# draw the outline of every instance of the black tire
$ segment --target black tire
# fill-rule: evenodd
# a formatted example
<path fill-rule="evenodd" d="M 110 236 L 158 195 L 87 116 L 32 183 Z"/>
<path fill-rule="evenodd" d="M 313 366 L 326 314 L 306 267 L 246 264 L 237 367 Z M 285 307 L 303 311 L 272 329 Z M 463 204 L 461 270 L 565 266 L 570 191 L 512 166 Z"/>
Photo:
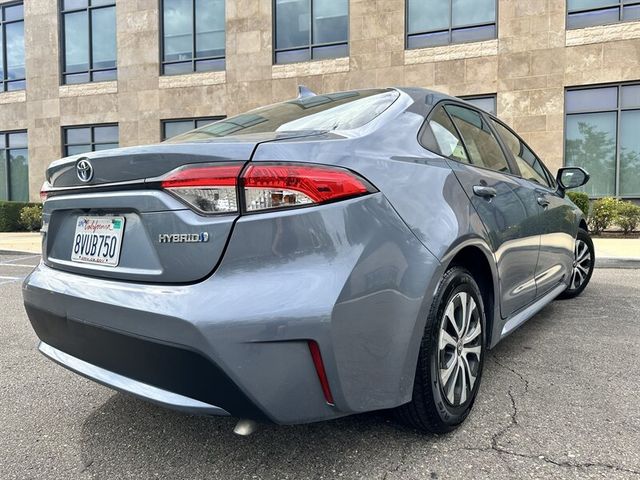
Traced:
<path fill-rule="evenodd" d="M 565 291 L 558 296 L 559 299 L 567 299 L 574 298 L 580 295 L 587 286 L 592 276 L 595 264 L 595 254 L 593 242 L 589 234 L 586 230 L 579 228 L 576 240 L 575 256 L 573 269 L 571 275 L 570 284 Z M 580 258 L 581 252 L 578 251 L 582 245 L 586 246 L 588 257 Z M 582 279 L 581 283 L 577 284 L 574 281 L 578 273 L 580 274 Z M 578 267 L 582 268 L 577 272 Z M 586 268 L 586 273 L 583 272 Z"/>
<path fill-rule="evenodd" d="M 411 402 L 395 409 L 396 416 L 402 423 L 417 429 L 434 433 L 444 433 L 452 431 L 466 419 L 473 405 L 480 383 L 486 347 L 486 316 L 481 294 L 476 282 L 468 270 L 461 267 L 452 267 L 445 274 L 438 288 L 427 320 L 418 358 Z M 445 310 L 450 303 L 462 298 L 458 294 L 462 292 L 474 299 L 477 309 L 477 316 L 473 320 L 475 325 L 480 324 L 481 332 L 472 345 L 480 344 L 481 348 L 477 362 L 473 360 L 475 369 L 469 367 L 471 361 L 466 362 L 469 374 L 462 373 L 466 380 L 471 378 L 471 370 L 476 371 L 475 382 L 467 395 L 467 399 L 457 405 L 450 403 L 442 385 L 439 365 L 440 359 L 447 355 L 446 351 L 439 348 L 441 329 L 445 321 Z M 459 341 L 457 350 L 454 346 L 450 364 L 455 363 L 459 356 L 462 360 Z M 458 382 L 458 371 L 452 373 L 446 384 L 450 386 L 454 374 L 454 385 Z M 468 334 L 462 333 L 463 338 Z M 459 391 L 464 387 L 463 383 Z M 460 394 L 458 400 L 462 399 Z"/>

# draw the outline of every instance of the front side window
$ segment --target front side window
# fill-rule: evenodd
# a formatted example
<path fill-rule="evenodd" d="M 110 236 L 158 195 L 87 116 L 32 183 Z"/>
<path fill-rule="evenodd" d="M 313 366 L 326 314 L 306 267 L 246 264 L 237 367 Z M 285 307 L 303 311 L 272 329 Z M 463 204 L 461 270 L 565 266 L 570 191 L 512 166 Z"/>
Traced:
<path fill-rule="evenodd" d="M 568 0 L 567 7 L 567 28 L 572 29 L 608 24 L 626 21 L 640 20 L 640 0 Z"/>
<path fill-rule="evenodd" d="M 119 145 L 119 130 L 117 125 L 110 124 L 106 125 L 93 125 L 85 126 L 63 127 L 64 145 L 64 156 L 76 155 L 89 152 L 117 148 Z"/>
<path fill-rule="evenodd" d="M 541 162 L 527 145 L 523 141 L 507 128 L 498 122 L 491 120 L 498 133 L 512 154 L 523 178 L 540 184 L 546 187 L 552 187 L 547 174 Z"/>
<path fill-rule="evenodd" d="M 344 57 L 348 55 L 348 0 L 275 0 L 274 7 L 275 23 L 275 63 L 289 63 L 320 59 Z"/>
<path fill-rule="evenodd" d="M 162 26 L 162 74 L 169 75 L 206 71 L 225 70 L 225 0 L 161 0 L 162 14 L 161 18 Z"/>
<path fill-rule="evenodd" d="M 162 120 L 162 139 L 163 141 L 177 136 L 198 128 L 200 128 L 220 120 L 224 119 L 224 116 L 219 116 L 217 117 L 204 117 L 184 119 L 166 120 Z"/>
<path fill-rule="evenodd" d="M 591 179 L 582 189 L 591 197 L 611 196 L 640 197 L 640 109 L 640 84 L 567 90 L 565 99 L 566 117 L 565 142 L 565 165 L 570 166 L 581 166 L 590 173 Z"/>
<path fill-rule="evenodd" d="M 27 135 L 26 131 L 20 131 L 18 132 L 0 132 L 0 200 L 9 201 L 16 201 L 27 202 L 29 198 L 28 152 L 27 147 Z"/>
<path fill-rule="evenodd" d="M 115 0 L 61 0 L 62 10 L 61 16 L 63 33 L 62 57 L 63 71 L 62 79 L 64 84 L 72 84 L 112 80 L 116 79 L 116 27 Z"/>
<path fill-rule="evenodd" d="M 25 59 L 24 36 L 24 12 L 22 3 L 16 3 L 0 6 L 0 80 L 1 86 L 0 91 L 24 90 L 25 86 Z"/>
<path fill-rule="evenodd" d="M 496 18 L 497 0 L 407 0 L 406 48 L 423 48 L 458 43 L 487 40 L 497 38 Z"/>
<path fill-rule="evenodd" d="M 497 140 L 483 116 L 476 111 L 456 105 L 447 105 L 445 108 L 451 117 L 454 123 L 461 135 L 469 157 L 471 164 L 482 167 L 501 172 L 510 172 L 507 160 Z"/>

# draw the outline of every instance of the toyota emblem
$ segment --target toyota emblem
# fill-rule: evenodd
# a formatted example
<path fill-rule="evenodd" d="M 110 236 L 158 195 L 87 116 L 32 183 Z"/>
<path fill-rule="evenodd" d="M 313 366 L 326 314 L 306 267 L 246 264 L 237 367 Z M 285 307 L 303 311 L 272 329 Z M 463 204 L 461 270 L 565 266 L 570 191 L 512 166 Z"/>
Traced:
<path fill-rule="evenodd" d="M 93 177 L 93 167 L 87 158 L 83 158 L 77 161 L 76 167 L 76 171 L 78 179 L 83 183 L 87 183 L 91 181 Z"/>

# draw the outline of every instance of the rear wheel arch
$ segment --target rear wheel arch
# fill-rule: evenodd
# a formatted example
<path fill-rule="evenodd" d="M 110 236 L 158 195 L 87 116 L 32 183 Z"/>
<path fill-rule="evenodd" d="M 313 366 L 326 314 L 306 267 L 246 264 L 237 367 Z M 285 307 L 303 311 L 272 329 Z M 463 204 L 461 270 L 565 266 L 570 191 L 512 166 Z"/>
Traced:
<path fill-rule="evenodd" d="M 580 228 L 588 232 L 588 225 L 584 218 L 582 218 L 579 223 L 579 228 Z"/>
<path fill-rule="evenodd" d="M 485 307 L 486 319 L 487 346 L 492 347 L 492 330 L 494 323 L 494 315 L 497 298 L 497 271 L 492 266 L 492 261 L 487 256 L 488 252 L 476 245 L 466 245 L 456 252 L 448 263 L 445 271 L 455 266 L 463 267 L 469 271 L 478 285 L 481 293 L 483 302 Z"/>

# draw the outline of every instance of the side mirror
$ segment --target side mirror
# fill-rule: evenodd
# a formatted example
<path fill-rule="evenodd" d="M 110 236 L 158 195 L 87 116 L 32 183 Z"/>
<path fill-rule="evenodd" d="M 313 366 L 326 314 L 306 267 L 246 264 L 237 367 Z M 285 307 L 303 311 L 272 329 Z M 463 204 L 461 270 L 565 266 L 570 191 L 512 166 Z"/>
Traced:
<path fill-rule="evenodd" d="M 558 169 L 557 181 L 561 189 L 564 190 L 576 188 L 583 186 L 589 181 L 590 176 L 585 170 L 580 167 L 566 167 Z"/>

